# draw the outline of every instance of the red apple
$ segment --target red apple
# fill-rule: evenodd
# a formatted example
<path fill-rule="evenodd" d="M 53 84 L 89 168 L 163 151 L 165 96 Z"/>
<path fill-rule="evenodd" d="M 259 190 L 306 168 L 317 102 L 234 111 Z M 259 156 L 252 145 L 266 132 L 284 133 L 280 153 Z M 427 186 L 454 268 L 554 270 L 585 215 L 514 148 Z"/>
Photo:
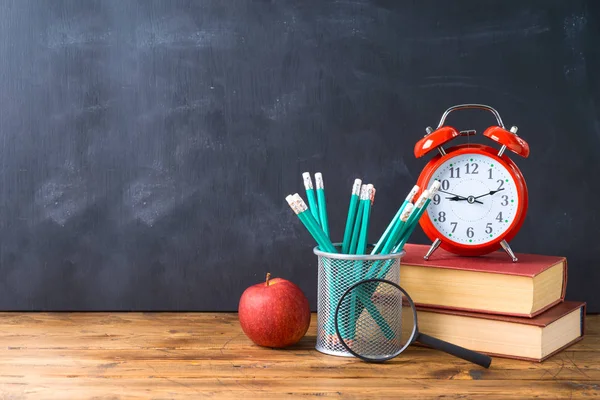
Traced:
<path fill-rule="evenodd" d="M 279 278 L 270 279 L 269 272 L 266 278 L 266 282 L 254 285 L 246 289 L 240 299 L 238 311 L 240 323 L 243 331 L 253 342 L 260 346 L 276 348 L 281 348 L 295 344 L 305 335 L 309 327 L 311 315 L 308 300 L 299 287 L 287 280 Z"/>

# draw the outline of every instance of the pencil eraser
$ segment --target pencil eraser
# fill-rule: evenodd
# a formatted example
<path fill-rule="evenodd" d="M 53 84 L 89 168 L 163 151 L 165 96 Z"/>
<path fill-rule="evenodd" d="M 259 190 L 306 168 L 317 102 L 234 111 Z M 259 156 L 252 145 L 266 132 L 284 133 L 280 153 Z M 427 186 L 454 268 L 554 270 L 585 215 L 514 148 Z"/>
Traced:
<path fill-rule="evenodd" d="M 296 197 L 295 199 L 294 195 L 288 195 L 287 197 L 286 195 L 286 200 L 293 211 L 297 214 L 301 213 L 300 212 L 297 202 Z"/>
<path fill-rule="evenodd" d="M 368 195 L 368 185 L 362 185 L 361 188 L 360 194 L 360 198 L 361 200 L 365 200 L 369 198 Z"/>
<path fill-rule="evenodd" d="M 424 205 L 427 199 L 429 199 L 430 193 L 431 192 L 427 189 L 425 189 L 415 204 L 415 207 L 422 208 Z"/>
<path fill-rule="evenodd" d="M 412 201 L 413 199 L 420 189 L 420 187 L 416 185 L 411 189 L 411 190 L 407 196 L 406 199 L 406 201 Z"/>
<path fill-rule="evenodd" d="M 309 172 L 304 172 L 302 175 L 304 183 L 305 188 L 306 190 L 313 189 L 313 185 L 311 177 Z"/>
<path fill-rule="evenodd" d="M 375 194 L 376 193 L 376 189 L 373 187 L 371 191 L 370 199 L 371 201 L 371 206 L 374 202 Z"/>
<path fill-rule="evenodd" d="M 295 194 L 294 195 L 295 203 L 298 207 L 301 213 L 307 210 L 308 208 L 306 204 L 299 194 L 297 193 Z"/>
<path fill-rule="evenodd" d="M 318 173 L 315 173 L 315 183 L 316 189 L 324 189 L 324 184 L 322 175 L 320 172 L 316 172 Z"/>
<path fill-rule="evenodd" d="M 362 180 L 360 179 L 355 179 L 352 189 L 352 195 L 360 195 L 360 192 L 362 184 Z"/>
<path fill-rule="evenodd" d="M 414 207 L 415 206 L 411 203 L 408 203 L 404 209 L 400 217 L 401 221 L 406 222 L 408 219 Z"/>
<path fill-rule="evenodd" d="M 441 185 L 440 181 L 436 180 L 434 180 L 434 181 L 429 189 L 431 198 L 439 189 Z"/>

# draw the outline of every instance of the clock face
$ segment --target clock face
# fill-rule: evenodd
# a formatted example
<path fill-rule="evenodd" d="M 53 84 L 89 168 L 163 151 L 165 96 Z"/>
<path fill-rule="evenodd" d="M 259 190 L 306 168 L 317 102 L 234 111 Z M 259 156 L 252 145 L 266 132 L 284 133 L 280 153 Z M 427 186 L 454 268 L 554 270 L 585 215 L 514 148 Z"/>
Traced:
<path fill-rule="evenodd" d="M 426 187 L 430 187 L 434 179 L 440 181 L 441 186 L 426 210 L 432 224 L 445 239 L 464 245 L 481 245 L 495 240 L 507 231 L 518 215 L 519 207 L 519 198 L 517 190 L 517 185 L 509 171 L 502 165 L 491 157 L 476 153 L 465 153 L 449 158 L 434 171 Z"/>

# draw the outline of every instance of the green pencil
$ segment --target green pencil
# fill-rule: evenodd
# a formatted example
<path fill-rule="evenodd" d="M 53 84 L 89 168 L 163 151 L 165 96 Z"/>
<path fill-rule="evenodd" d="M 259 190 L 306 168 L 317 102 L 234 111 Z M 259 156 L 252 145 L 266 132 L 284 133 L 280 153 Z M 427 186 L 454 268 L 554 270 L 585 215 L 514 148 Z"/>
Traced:
<path fill-rule="evenodd" d="M 394 237 L 389 240 L 387 248 L 385 250 L 392 253 L 395 253 L 400 250 L 399 243 L 406 234 L 408 230 L 410 230 L 413 225 L 415 218 L 418 218 L 418 214 L 426 202 L 430 193 L 428 190 L 424 190 L 416 202 L 409 215 L 402 227 L 395 233 Z M 385 277 L 391 268 L 392 262 L 388 261 L 381 266 L 381 264 L 378 265 L 379 270 L 375 269 L 371 269 L 369 272 L 369 278 L 381 278 Z"/>
<path fill-rule="evenodd" d="M 318 208 L 320 220 L 320 224 L 326 236 L 330 238 L 330 233 L 329 228 L 327 212 L 325 191 L 324 186 L 323 178 L 321 173 L 317 172 L 315 175 L 315 183 L 317 195 Z"/>
<path fill-rule="evenodd" d="M 415 204 L 415 206 L 411 213 L 409 219 L 404 226 L 398 237 L 394 243 L 394 247 L 392 251 L 394 253 L 401 251 L 417 225 L 419 220 L 439 188 L 439 182 L 435 180 L 430 189 L 424 190 Z M 388 263 L 382 267 L 376 277 L 382 279 L 388 273 L 391 263 Z"/>
<path fill-rule="evenodd" d="M 392 228 L 385 243 L 381 248 L 379 254 L 389 254 L 393 248 L 397 243 L 404 228 L 404 227 L 409 220 L 410 216 L 414 209 L 414 205 L 409 202 L 404 208 L 404 209 L 400 216 Z M 374 254 L 375 250 L 374 248 L 370 254 Z"/>
<path fill-rule="evenodd" d="M 370 203 L 369 196 L 369 189 L 373 185 L 362 185 L 360 191 L 359 203 L 352 233 L 352 237 L 348 253 L 351 254 L 357 254 L 359 239 L 363 224 L 364 211 L 367 203 Z M 345 331 L 348 335 L 347 337 L 353 338 L 355 329 L 354 322 L 357 315 L 355 312 L 357 305 L 357 300 L 355 295 L 353 294 L 350 305 L 350 318 L 343 323 L 347 324 Z M 343 276 L 346 278 L 345 287 L 349 287 L 360 280 L 361 268 L 361 261 L 355 261 L 351 271 L 348 271 L 348 276 Z"/>
<path fill-rule="evenodd" d="M 296 194 L 287 196 L 286 199 L 290 206 L 322 249 L 329 252 L 336 253 L 338 252 L 327 237 L 325 237 L 324 233 L 316 223 L 316 221 L 308 210 L 308 208 L 297 192 Z M 331 310 L 334 306 L 334 300 L 333 273 L 332 268 L 325 264 L 325 272 L 327 276 L 330 306 Z M 388 338 L 392 338 L 393 333 L 383 318 L 374 318 Z M 364 306 L 375 316 L 379 316 L 378 311 L 369 298 L 364 300 Z M 334 313 L 330 312 L 329 319 L 326 328 L 330 334 L 335 331 L 334 325 Z"/>
<path fill-rule="evenodd" d="M 376 244 L 371 254 L 378 254 L 381 249 L 386 242 L 393 228 L 399 219 L 402 213 L 405 208 L 412 200 L 416 194 L 420 190 L 419 186 L 415 185 L 409 193 L 394 217 L 392 219 L 388 226 Z"/>
<path fill-rule="evenodd" d="M 420 219 L 426 210 L 432 199 L 440 187 L 440 182 L 436 180 L 431 186 L 429 190 L 425 190 L 423 194 L 427 193 L 425 200 L 421 200 L 421 204 L 417 212 L 413 217 L 412 215 L 406 229 L 401 236 L 400 241 L 394 249 L 394 252 L 401 251 L 408 240 L 414 231 Z"/>
<path fill-rule="evenodd" d="M 362 255 L 366 253 L 368 231 L 371 208 L 372 204 L 373 204 L 376 190 L 372 184 L 368 184 L 365 195 L 365 200 L 363 208 L 363 213 L 357 246 L 356 253 Z"/>
<path fill-rule="evenodd" d="M 312 216 L 304 202 L 298 194 L 286 196 L 286 200 L 292 209 L 318 244 L 322 250 L 335 253 L 337 252 L 335 248 L 324 234 Z M 331 310 L 334 306 L 334 300 L 333 273 L 332 268 L 328 261 L 325 261 L 324 268 L 328 283 L 328 288 L 329 306 Z M 329 334 L 333 334 L 335 332 L 333 312 L 331 313 L 326 324 L 326 329 Z"/>
<path fill-rule="evenodd" d="M 309 211 L 307 205 L 297 192 L 292 197 L 295 208 L 292 208 L 298 215 L 302 219 L 306 222 L 307 227 L 317 242 L 321 250 L 332 253 L 339 253 L 337 251 L 329 239 L 325 235 L 323 231 Z"/>
<path fill-rule="evenodd" d="M 389 254 L 392 249 L 397 242 L 403 229 L 409 218 L 414 207 L 412 203 L 408 203 L 400 217 L 395 225 L 392 229 L 390 236 L 388 239 L 381 252 L 381 254 Z M 371 266 L 365 275 L 365 279 L 369 279 L 375 277 L 382 263 L 381 261 L 372 264 Z M 386 262 L 391 265 L 391 262 Z"/>
<path fill-rule="evenodd" d="M 309 208 L 312 215 L 319 225 L 319 213 L 315 195 L 312 180 L 309 172 L 304 172 L 302 175 L 306 192 Z"/>
<path fill-rule="evenodd" d="M 356 216 L 359 203 L 359 199 L 362 183 L 362 179 L 355 179 L 352 189 L 349 207 L 347 217 L 342 245 L 342 253 L 346 254 L 350 254 L 349 252 L 352 236 L 353 230 L 355 223 Z"/>
<path fill-rule="evenodd" d="M 349 249 L 347 254 L 356 254 L 356 250 L 357 248 L 359 235 L 363 217 L 365 204 L 368 200 L 366 191 L 367 185 L 362 185 L 360 193 L 360 199 L 352 233 L 352 237 Z"/>
<path fill-rule="evenodd" d="M 356 254 L 363 255 L 366 253 L 368 230 L 371 207 L 374 201 L 375 194 L 376 190 L 371 183 L 366 186 L 366 194 L 361 193 L 361 203 L 363 204 L 361 226 L 356 250 Z M 357 306 L 357 300 L 356 293 L 353 292 L 351 298 L 348 325 L 349 323 L 349 337 L 354 338 L 355 331 L 356 327 L 355 322 L 358 315 L 356 312 Z M 361 279 L 363 263 L 360 261 L 355 261 L 353 268 L 351 285 L 357 282 Z"/>

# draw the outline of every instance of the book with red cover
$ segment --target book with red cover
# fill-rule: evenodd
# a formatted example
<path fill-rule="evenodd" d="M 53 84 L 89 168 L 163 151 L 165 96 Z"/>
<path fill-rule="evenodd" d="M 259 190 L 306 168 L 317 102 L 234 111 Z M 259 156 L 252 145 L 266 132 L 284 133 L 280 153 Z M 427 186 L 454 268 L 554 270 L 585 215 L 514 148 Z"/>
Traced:
<path fill-rule="evenodd" d="M 405 286 L 418 306 L 435 307 L 507 315 L 530 318 L 540 314 L 564 300 L 566 290 L 567 274 L 567 262 L 565 257 L 517 253 L 518 261 L 513 263 L 505 252 L 498 251 L 484 256 L 474 257 L 459 256 L 448 252 L 440 248 L 427 261 L 423 258 L 429 248 L 429 245 L 407 244 L 405 248 L 406 253 L 401 260 L 401 277 L 400 284 L 404 286 L 410 282 L 403 281 L 402 265 L 447 270 L 458 270 L 489 274 L 498 274 L 510 276 L 527 277 L 532 279 L 554 266 L 562 264 L 562 287 L 559 297 L 538 309 L 528 313 L 497 311 L 477 308 L 477 302 L 470 307 L 457 307 L 445 304 L 430 304 L 419 302 L 419 293 L 412 294 L 410 290 Z M 438 290 L 445 290 L 443 286 Z"/>
<path fill-rule="evenodd" d="M 578 320 L 579 332 L 579 336 L 572 340 L 568 341 L 557 349 L 546 355 L 540 358 L 522 357 L 514 355 L 493 353 L 482 349 L 475 349 L 493 356 L 541 362 L 584 338 L 585 330 L 586 302 L 565 301 L 532 318 L 527 318 L 489 314 L 476 313 L 472 312 L 428 307 L 417 307 L 417 314 L 420 322 L 424 312 L 429 312 L 439 314 L 453 315 L 484 320 L 501 321 L 515 324 L 535 326 L 541 328 L 545 328 L 576 310 L 580 308 L 580 314 Z M 434 334 L 422 328 L 420 323 L 420 329 L 424 333 Z"/>

